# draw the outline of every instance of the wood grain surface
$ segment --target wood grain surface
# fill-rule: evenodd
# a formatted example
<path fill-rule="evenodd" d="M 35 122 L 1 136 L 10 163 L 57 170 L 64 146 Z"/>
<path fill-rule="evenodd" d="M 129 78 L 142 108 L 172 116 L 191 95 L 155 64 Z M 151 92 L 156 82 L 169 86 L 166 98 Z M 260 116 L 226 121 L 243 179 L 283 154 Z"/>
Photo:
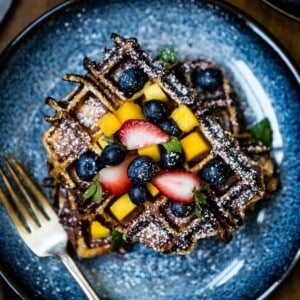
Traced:
<path fill-rule="evenodd" d="M 229 3 L 238 8 L 243 12 L 250 16 L 254 19 L 272 34 L 279 43 L 285 48 L 287 52 L 292 58 L 300 69 L 300 23 L 289 18 L 277 12 L 259 0 L 224 0 Z M 28 25 L 42 14 L 62 2 L 62 0 L 16 0 L 0 26 L 0 52 Z M 268 298 L 268 300 L 300 300 L 300 264 L 299 262 L 284 281 Z M 11 293 L 9 297 L 13 297 Z"/>

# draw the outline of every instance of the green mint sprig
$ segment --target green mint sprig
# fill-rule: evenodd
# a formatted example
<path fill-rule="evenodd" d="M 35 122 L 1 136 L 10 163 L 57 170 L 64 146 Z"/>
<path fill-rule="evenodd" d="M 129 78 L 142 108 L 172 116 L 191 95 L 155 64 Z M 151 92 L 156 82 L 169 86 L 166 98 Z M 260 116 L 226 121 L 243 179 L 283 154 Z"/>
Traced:
<path fill-rule="evenodd" d="M 165 148 L 167 152 L 177 152 L 182 153 L 182 149 L 181 144 L 178 138 L 174 136 L 171 136 L 169 141 L 162 144 L 164 148 Z"/>
<path fill-rule="evenodd" d="M 268 118 L 265 118 L 255 124 L 250 128 L 250 132 L 251 134 L 255 139 L 260 141 L 267 146 L 271 146 L 273 137 L 273 134 L 270 122 Z"/>
<path fill-rule="evenodd" d="M 195 188 L 193 192 L 194 192 L 194 211 L 197 217 L 200 217 L 203 211 L 203 207 L 207 204 L 207 197 L 204 191 L 209 188 L 209 184 L 208 183 L 204 183 L 200 188 Z"/>
<path fill-rule="evenodd" d="M 161 60 L 167 63 L 175 64 L 178 60 L 176 52 L 173 46 L 172 46 L 169 45 L 162 49 L 162 50 L 157 57 L 157 59 Z"/>
<path fill-rule="evenodd" d="M 101 139 L 104 141 L 108 143 L 109 144 L 115 143 L 117 141 L 113 138 L 115 137 L 111 137 L 105 136 Z"/>
<path fill-rule="evenodd" d="M 124 243 L 124 241 L 123 237 L 121 233 L 114 229 L 112 229 L 111 232 L 112 240 L 112 244 L 114 248 L 114 249 L 118 249 L 122 247 L 123 247 Z"/>
<path fill-rule="evenodd" d="M 100 202 L 102 198 L 102 188 L 100 184 L 98 179 L 96 178 L 94 178 L 94 179 L 90 185 L 85 191 L 83 194 L 83 200 L 86 200 L 92 198 L 93 201 L 96 202 Z"/>

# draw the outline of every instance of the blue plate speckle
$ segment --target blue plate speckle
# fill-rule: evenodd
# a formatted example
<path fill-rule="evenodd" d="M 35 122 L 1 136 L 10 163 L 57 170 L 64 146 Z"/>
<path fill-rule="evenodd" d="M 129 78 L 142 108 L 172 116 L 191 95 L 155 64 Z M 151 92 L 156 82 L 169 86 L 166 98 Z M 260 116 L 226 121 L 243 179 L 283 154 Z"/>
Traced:
<path fill-rule="evenodd" d="M 90 260 L 74 258 L 103 299 L 252 299 L 261 296 L 276 282 L 282 278 L 296 257 L 300 242 L 299 194 L 300 168 L 299 154 L 300 126 L 299 116 L 300 104 L 299 77 L 282 52 L 275 51 L 260 35 L 261 31 L 256 26 L 225 7 L 204 1 L 175 0 L 131 1 L 112 0 L 108 1 L 70 1 L 41 19 L 23 33 L 0 57 L 0 130 L 1 138 L 0 153 L 10 151 L 17 157 L 38 181 L 47 176 L 46 157 L 41 140 L 47 126 L 42 117 L 52 112 L 45 105 L 44 100 L 47 96 L 60 97 L 74 87 L 60 80 L 65 73 L 83 73 L 82 60 L 85 55 L 95 58 L 101 57 L 104 46 L 111 46 L 110 35 L 113 31 L 127 37 L 136 36 L 145 49 L 155 55 L 167 44 L 173 44 L 181 58 L 192 58 L 205 57 L 218 63 L 229 76 L 242 103 L 249 125 L 265 116 L 270 119 L 274 130 L 273 155 L 280 169 L 281 188 L 271 199 L 260 203 L 248 213 L 244 226 L 235 232 L 233 240 L 224 246 L 217 238 L 202 240 L 192 254 L 185 256 L 169 256 L 156 253 L 137 244 L 133 250 L 123 255 L 112 253 Z M 40 259 L 34 256 L 19 238 L 2 205 L 0 205 L 1 226 L 0 245 L 0 262 L 2 271 L 24 296 L 33 299 L 84 299 L 83 293 L 59 261 L 49 258 Z"/>

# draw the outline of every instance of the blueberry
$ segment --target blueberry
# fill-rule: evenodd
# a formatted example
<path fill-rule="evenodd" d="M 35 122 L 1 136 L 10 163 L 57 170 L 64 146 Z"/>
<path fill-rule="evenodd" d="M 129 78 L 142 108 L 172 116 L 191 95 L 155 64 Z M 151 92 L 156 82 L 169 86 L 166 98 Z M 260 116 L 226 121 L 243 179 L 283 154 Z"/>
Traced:
<path fill-rule="evenodd" d="M 186 217 L 191 214 L 194 210 L 194 203 L 188 204 L 182 204 L 175 202 L 169 202 L 169 206 L 172 213 L 175 217 L 177 217 L 181 218 Z"/>
<path fill-rule="evenodd" d="M 142 89 L 144 85 L 148 79 L 147 75 L 141 70 L 139 68 L 133 67 L 131 68 L 125 69 L 120 75 L 118 79 L 118 84 L 121 91 L 123 92 L 126 97 L 130 97 L 131 96 L 135 93 Z"/>
<path fill-rule="evenodd" d="M 143 204 L 150 196 L 150 194 L 146 186 L 147 185 L 134 185 L 130 188 L 129 192 L 129 196 L 131 200 L 134 204 L 139 205 Z"/>
<path fill-rule="evenodd" d="M 151 101 L 147 101 L 143 106 L 143 112 L 146 117 L 149 121 L 156 122 L 157 122 L 163 119 L 167 116 L 168 112 L 167 107 L 165 103 L 159 100 L 149 100 Z"/>
<path fill-rule="evenodd" d="M 183 153 L 177 152 L 162 152 L 161 155 L 160 165 L 162 169 L 170 170 L 171 169 L 176 169 L 181 168 L 184 162 L 184 157 Z"/>
<path fill-rule="evenodd" d="M 192 74 L 192 80 L 194 87 L 209 91 L 214 90 L 219 87 L 222 83 L 223 82 L 222 73 L 219 69 L 213 68 L 207 68 L 207 69 L 196 71 Z"/>
<path fill-rule="evenodd" d="M 105 147 L 101 155 L 102 160 L 104 164 L 111 165 L 117 165 L 121 163 L 124 159 L 127 151 L 124 145 L 123 145 L 119 143 L 113 143 Z"/>
<path fill-rule="evenodd" d="M 178 126 L 176 122 L 172 119 L 168 118 L 169 119 L 164 119 L 158 122 L 158 126 L 167 133 L 172 136 L 174 136 L 178 137 L 181 133 L 181 131 Z"/>
<path fill-rule="evenodd" d="M 158 167 L 156 163 L 150 158 L 145 156 L 140 156 L 136 158 L 130 163 L 130 164 L 127 171 L 128 176 L 134 183 L 135 184 L 144 184 L 150 181 L 152 178 L 156 173 L 158 169 Z"/>
<path fill-rule="evenodd" d="M 94 153 L 90 151 L 87 151 L 76 159 L 74 162 L 75 170 L 77 175 L 81 180 L 88 181 L 92 181 L 93 178 L 100 169 L 104 166 L 99 156 L 98 156 Z"/>
<path fill-rule="evenodd" d="M 210 184 L 214 187 L 218 187 L 226 182 L 230 174 L 231 170 L 229 166 L 222 160 L 219 158 L 215 158 L 205 165 L 201 171 L 200 172 L 200 177 L 206 182 Z"/>

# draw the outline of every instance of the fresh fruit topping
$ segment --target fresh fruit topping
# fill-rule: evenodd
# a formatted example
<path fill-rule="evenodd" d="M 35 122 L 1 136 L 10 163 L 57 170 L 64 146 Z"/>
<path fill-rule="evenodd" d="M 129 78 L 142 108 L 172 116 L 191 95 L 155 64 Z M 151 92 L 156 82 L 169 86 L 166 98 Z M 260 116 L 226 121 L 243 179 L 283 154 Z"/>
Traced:
<path fill-rule="evenodd" d="M 129 120 L 124 123 L 118 132 L 118 136 L 120 141 L 126 146 L 128 150 L 132 150 L 141 148 L 147 146 L 156 144 L 160 144 L 169 141 L 169 135 L 157 126 L 153 124 L 148 121 L 142 120 L 138 120 L 132 119 L 134 120 Z"/>
<path fill-rule="evenodd" d="M 92 181 L 93 178 L 100 169 L 104 167 L 104 166 L 99 156 L 98 156 L 94 153 L 90 151 L 87 151 L 81 155 L 74 161 L 74 165 L 76 173 L 79 178 L 84 181 Z"/>
<path fill-rule="evenodd" d="M 207 68 L 207 69 L 196 71 L 192 74 L 192 80 L 194 87 L 203 89 L 204 90 L 214 90 L 221 86 L 223 79 L 222 73 L 219 69 L 213 68 Z"/>
<path fill-rule="evenodd" d="M 159 85 L 160 84 L 155 83 L 153 84 L 150 83 L 146 84 L 143 90 L 145 98 L 146 101 L 150 100 L 155 99 L 162 101 L 168 101 L 168 98 Z"/>
<path fill-rule="evenodd" d="M 158 168 L 157 164 L 150 158 L 145 156 L 140 156 L 136 158 L 130 163 L 130 164 L 128 168 L 128 176 L 134 183 L 135 184 L 144 184 L 150 181 L 157 172 Z"/>
<path fill-rule="evenodd" d="M 113 114 L 109 112 L 105 114 L 99 119 L 98 124 L 99 128 L 101 129 L 105 136 L 110 136 L 117 132 L 121 126 L 121 123 L 117 117 Z"/>
<path fill-rule="evenodd" d="M 225 183 L 230 175 L 231 171 L 230 167 L 220 158 L 215 158 L 205 165 L 200 172 L 200 176 L 204 181 L 208 183 L 212 186 L 217 187 Z"/>
<path fill-rule="evenodd" d="M 133 185 L 129 190 L 129 196 L 131 200 L 134 204 L 139 205 L 143 204 L 145 201 L 149 199 L 150 195 L 150 194 L 146 186 L 147 185 Z"/>
<path fill-rule="evenodd" d="M 179 152 L 163 152 L 161 155 L 160 167 L 163 169 L 167 170 L 176 169 L 182 168 L 182 166 L 184 162 L 184 157 L 183 153 Z"/>
<path fill-rule="evenodd" d="M 105 238 L 109 236 L 110 234 L 110 229 L 101 224 L 99 221 L 92 221 L 91 226 L 90 224 L 90 229 L 91 237 L 92 239 Z"/>
<path fill-rule="evenodd" d="M 161 51 L 157 58 L 158 59 L 171 64 L 175 64 L 176 63 L 178 59 L 177 60 L 177 55 L 175 50 L 173 46 L 168 45 Z"/>
<path fill-rule="evenodd" d="M 128 194 L 128 193 L 121 195 L 110 207 L 110 210 L 116 218 L 117 219 L 120 221 L 121 221 L 130 213 L 136 208 L 136 206 L 131 200 Z"/>
<path fill-rule="evenodd" d="M 160 159 L 160 150 L 158 145 L 150 145 L 138 149 L 138 152 L 139 156 L 147 156 L 151 158 L 155 161 L 158 162 Z"/>
<path fill-rule="evenodd" d="M 255 124 L 250 128 L 250 132 L 252 136 L 256 139 L 261 141 L 261 142 L 267 146 L 271 146 L 272 142 L 273 136 L 272 130 L 270 122 L 268 118 L 265 118 Z"/>
<path fill-rule="evenodd" d="M 199 123 L 197 119 L 189 107 L 183 104 L 182 104 L 175 108 L 172 113 L 171 117 L 177 124 L 180 129 L 184 132 L 188 132 L 192 130 L 195 127 L 199 125 Z"/>
<path fill-rule="evenodd" d="M 194 203 L 187 204 L 183 204 L 174 202 L 169 202 L 169 204 L 170 210 L 175 217 L 182 218 L 189 216 L 193 211 L 194 209 Z"/>
<path fill-rule="evenodd" d="M 125 146 L 119 143 L 113 143 L 104 148 L 101 155 L 103 163 L 109 165 L 117 165 L 121 163 L 124 160 L 127 150 Z"/>
<path fill-rule="evenodd" d="M 115 113 L 116 116 L 122 125 L 125 121 L 132 119 L 145 119 L 145 117 L 143 114 L 141 106 L 132 102 L 127 101 L 119 107 L 117 111 Z"/>
<path fill-rule="evenodd" d="M 131 184 L 131 182 L 127 175 L 127 169 L 132 159 L 130 156 L 129 158 L 125 158 L 125 159 L 121 164 L 114 166 L 109 166 L 102 169 L 99 173 L 99 180 L 103 189 L 112 195 L 119 195 L 124 193 L 130 188 Z"/>
<path fill-rule="evenodd" d="M 121 91 L 123 92 L 126 97 L 130 97 L 135 93 L 142 89 L 148 79 L 146 74 L 141 70 L 139 68 L 133 67 L 123 71 L 120 75 L 118 79 L 118 85 Z"/>
<path fill-rule="evenodd" d="M 190 161 L 206 153 L 210 150 L 210 146 L 206 140 L 198 132 L 194 131 L 186 136 L 181 140 L 181 145 L 182 147 L 187 161 Z"/>
<path fill-rule="evenodd" d="M 157 100 L 151 100 L 146 102 L 145 102 L 143 106 L 143 112 L 147 119 L 152 122 L 157 122 L 167 117 L 168 111 L 166 104 L 164 102 Z"/>
<path fill-rule="evenodd" d="M 183 204 L 187 204 L 193 202 L 194 196 L 193 192 L 195 188 L 200 187 L 202 183 L 201 179 L 194 173 L 181 169 L 183 170 L 176 170 L 164 171 L 166 170 L 161 171 L 153 178 L 152 183 L 162 194 L 169 198 L 169 200 Z"/>
<path fill-rule="evenodd" d="M 152 184 L 150 182 L 146 184 L 148 190 L 153 197 L 157 196 L 159 194 L 159 190 Z"/>
<path fill-rule="evenodd" d="M 177 124 L 173 119 L 169 118 L 167 119 L 165 119 L 158 122 L 157 125 L 163 130 L 167 133 L 172 136 L 174 136 L 178 137 L 181 133 L 181 131 Z"/>

